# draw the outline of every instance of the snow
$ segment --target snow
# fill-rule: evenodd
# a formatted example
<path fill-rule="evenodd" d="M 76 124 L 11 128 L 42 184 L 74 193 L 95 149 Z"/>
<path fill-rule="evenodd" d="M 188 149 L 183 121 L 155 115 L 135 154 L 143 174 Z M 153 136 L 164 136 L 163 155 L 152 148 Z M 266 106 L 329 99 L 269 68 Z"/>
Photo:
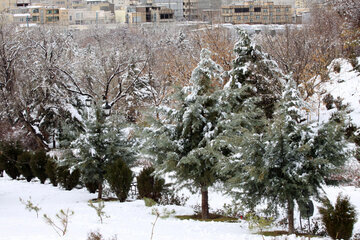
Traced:
<path fill-rule="evenodd" d="M 129 201 L 124 203 L 116 202 L 105 202 L 104 212 L 111 217 L 103 219 L 105 223 L 101 224 L 94 210 L 88 206 L 88 200 L 96 198 L 96 194 L 89 194 L 86 189 L 75 189 L 71 191 L 65 191 L 48 183 L 42 184 L 36 181 L 31 182 L 10 180 L 6 175 L 0 179 L 0 194 L 1 210 L 0 221 L 1 231 L 0 240 L 48 240 L 57 239 L 86 240 L 89 232 L 98 230 L 106 239 L 116 235 L 120 239 L 142 240 L 150 238 L 152 225 L 155 220 L 155 216 L 151 214 L 152 209 L 145 206 L 142 200 Z M 249 240 L 259 240 L 263 238 L 249 231 L 245 220 L 237 223 L 203 222 L 188 220 L 180 220 L 172 217 L 164 219 L 158 219 L 154 229 L 154 240 L 206 239 Z M 60 209 L 69 209 L 74 211 L 74 215 L 70 217 L 68 231 L 64 237 L 60 238 L 50 226 L 46 224 L 42 216 L 46 214 L 53 219 Z M 331 201 L 335 201 L 337 194 L 341 191 L 350 196 L 351 203 L 356 204 L 356 209 L 360 213 L 360 189 L 352 187 L 346 187 L 338 188 L 325 188 Z M 176 215 L 193 214 L 191 206 L 200 203 L 200 195 L 191 195 L 186 207 L 174 206 L 157 206 L 161 214 L 164 208 L 176 211 Z M 230 203 L 231 199 L 220 192 L 212 190 L 209 195 L 211 208 L 216 209 L 221 208 L 224 203 Z M 19 200 L 21 198 L 26 201 L 31 197 L 32 202 L 41 208 L 38 219 L 35 212 L 29 212 Z M 287 235 L 288 240 L 302 239 Z M 358 221 L 354 229 L 360 229 L 360 225 Z M 279 240 L 285 240 L 286 236 L 275 238 Z M 327 238 L 311 238 L 315 239 L 329 239 Z M 274 238 L 264 237 L 269 240 Z"/>
<path fill-rule="evenodd" d="M 314 106 L 320 105 L 319 114 L 315 119 L 318 117 L 320 122 L 327 121 L 332 111 L 328 111 L 325 106 L 322 102 L 322 98 L 326 95 L 320 93 L 326 92 L 331 94 L 335 99 L 339 97 L 343 99 L 344 104 L 348 103 L 353 111 L 350 114 L 353 123 L 360 127 L 360 73 L 354 70 L 350 62 L 344 59 L 335 59 L 328 68 L 329 70 L 329 76 L 330 80 L 326 83 L 322 85 L 320 89 L 317 91 L 321 94 L 314 95 L 313 100 Z M 333 71 L 336 65 L 340 66 L 340 72 Z M 317 112 L 315 109 L 313 112 Z"/>

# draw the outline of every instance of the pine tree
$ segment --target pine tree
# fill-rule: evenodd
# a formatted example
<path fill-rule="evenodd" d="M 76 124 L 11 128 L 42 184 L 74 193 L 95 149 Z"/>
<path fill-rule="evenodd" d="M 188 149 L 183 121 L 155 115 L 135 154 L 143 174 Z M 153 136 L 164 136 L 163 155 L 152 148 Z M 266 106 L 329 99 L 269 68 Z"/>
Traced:
<path fill-rule="evenodd" d="M 344 128 L 332 121 L 319 127 L 318 133 L 313 129 L 310 124 L 303 122 L 303 110 L 304 104 L 294 81 L 289 81 L 282 96 L 281 101 L 277 104 L 273 119 L 268 119 L 263 132 L 259 133 L 253 130 L 244 131 L 244 135 L 239 154 L 233 156 L 233 164 L 230 164 L 230 168 L 235 169 L 234 177 L 228 181 L 230 187 L 241 188 L 241 192 L 236 194 L 248 207 L 254 207 L 266 199 L 268 209 L 274 210 L 279 206 L 287 208 L 289 232 L 294 234 L 294 207 L 295 201 L 302 202 L 307 202 L 311 196 L 318 196 L 321 186 L 334 170 L 345 162 L 347 155 L 345 149 Z M 330 136 L 323 135 L 323 130 Z"/>
<path fill-rule="evenodd" d="M 79 150 L 79 154 L 71 159 L 72 163 L 71 164 L 79 168 L 81 172 L 83 182 L 88 183 L 98 183 L 98 198 L 101 199 L 102 195 L 103 184 L 105 177 L 107 166 L 115 160 L 121 158 L 125 163 L 129 165 L 133 163 L 135 159 L 132 151 L 130 151 L 130 145 L 128 141 L 123 138 L 120 126 L 116 124 L 115 119 L 110 119 L 105 116 L 102 109 L 97 106 L 94 112 L 95 116 L 91 118 L 85 123 L 86 132 L 80 135 L 80 137 L 74 142 L 73 146 Z"/>
<path fill-rule="evenodd" d="M 221 110 L 218 106 L 218 95 L 216 87 L 221 79 L 220 74 L 222 70 L 210 57 L 211 53 L 204 48 L 201 52 L 201 59 L 198 65 L 194 70 L 190 80 L 191 86 L 183 88 L 179 94 L 179 98 L 177 108 L 167 109 L 167 115 L 158 126 L 151 128 L 153 134 L 150 138 L 149 142 L 151 151 L 156 157 L 156 163 L 157 171 L 175 172 L 178 182 L 192 190 L 200 190 L 202 197 L 202 218 L 209 218 L 208 189 L 219 179 L 215 170 L 218 160 L 216 152 L 213 148 L 212 141 L 216 135 L 217 130 L 216 125 L 217 120 L 221 114 Z"/>

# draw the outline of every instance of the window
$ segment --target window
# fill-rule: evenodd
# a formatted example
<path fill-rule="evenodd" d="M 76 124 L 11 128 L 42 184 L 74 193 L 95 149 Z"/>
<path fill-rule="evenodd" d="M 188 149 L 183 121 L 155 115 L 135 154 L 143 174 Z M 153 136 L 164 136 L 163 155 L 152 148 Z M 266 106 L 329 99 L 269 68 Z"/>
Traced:
<path fill-rule="evenodd" d="M 265 16 L 264 15 L 263 20 L 268 20 L 268 18 L 269 17 Z"/>
<path fill-rule="evenodd" d="M 39 13 L 39 9 L 33 9 L 33 11 L 31 12 L 35 13 Z"/>
<path fill-rule="evenodd" d="M 69 19 L 71 22 L 72 20 L 72 16 L 70 14 Z"/>
<path fill-rule="evenodd" d="M 276 12 L 281 12 L 281 9 L 280 8 L 276 8 Z"/>
<path fill-rule="evenodd" d="M 250 16 L 253 16 L 253 12 L 250 12 Z"/>
<path fill-rule="evenodd" d="M 276 16 L 276 20 L 280 20 L 282 18 L 280 16 Z"/>
<path fill-rule="evenodd" d="M 257 15 L 256 18 L 258 21 L 260 18 L 260 16 Z"/>
<path fill-rule="evenodd" d="M 235 8 L 235 13 L 249 12 L 249 8 Z"/>
<path fill-rule="evenodd" d="M 225 17 L 224 21 L 225 19 L 225 22 L 231 22 L 231 17 Z"/>
<path fill-rule="evenodd" d="M 286 8 L 285 11 L 288 12 L 289 12 L 289 8 Z"/>
<path fill-rule="evenodd" d="M 32 16 L 32 21 L 34 22 L 38 22 L 39 20 L 39 16 Z"/>
<path fill-rule="evenodd" d="M 268 11 L 268 9 L 263 9 L 263 12 L 267 13 Z"/>
<path fill-rule="evenodd" d="M 241 20 L 241 16 L 237 16 L 237 20 L 241 21 L 239 20 Z"/>
<path fill-rule="evenodd" d="M 254 12 L 261 12 L 261 7 L 255 7 L 254 10 Z"/>
<path fill-rule="evenodd" d="M 59 9 L 56 9 L 54 10 L 53 11 L 54 14 L 59 14 Z"/>
<path fill-rule="evenodd" d="M 244 20 L 248 20 L 248 16 L 244 16 Z"/>
<path fill-rule="evenodd" d="M 47 10 L 46 14 L 47 13 L 48 14 L 52 14 L 52 10 Z"/>

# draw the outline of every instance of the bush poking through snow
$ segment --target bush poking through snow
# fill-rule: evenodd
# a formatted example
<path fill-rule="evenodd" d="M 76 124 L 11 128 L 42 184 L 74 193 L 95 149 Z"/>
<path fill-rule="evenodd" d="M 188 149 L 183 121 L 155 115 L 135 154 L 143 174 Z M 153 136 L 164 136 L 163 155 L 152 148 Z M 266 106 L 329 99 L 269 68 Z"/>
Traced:
<path fill-rule="evenodd" d="M 42 151 L 38 151 L 33 154 L 30 161 L 30 166 L 33 173 L 40 181 L 43 185 L 44 184 L 47 177 L 45 170 L 45 167 L 48 160 L 48 158 L 45 151 L 41 150 Z"/>
<path fill-rule="evenodd" d="M 127 198 L 131 185 L 133 178 L 133 174 L 132 172 L 125 162 L 119 158 L 112 163 L 108 165 L 106 172 L 105 178 L 108 182 L 112 191 L 115 193 L 120 202 L 124 202 Z"/>
<path fill-rule="evenodd" d="M 322 220 L 325 225 L 327 232 L 332 239 L 341 239 L 348 240 L 351 238 L 354 225 L 356 221 L 356 212 L 354 206 L 350 202 L 347 196 L 343 197 L 340 193 L 336 201 L 335 206 L 332 205 L 330 201 L 327 197 L 321 199 L 323 206 L 319 207 L 319 211 L 322 217 Z"/>
<path fill-rule="evenodd" d="M 16 166 L 17 158 L 22 152 L 23 151 L 19 143 L 9 142 L 1 142 L 0 145 L 0 153 L 1 151 L 0 158 L 0 171 L 3 169 L 12 179 L 16 179 L 20 176 L 20 172 L 18 170 Z"/>
<path fill-rule="evenodd" d="M 51 226 L 54 230 L 60 237 L 64 236 L 67 232 L 69 222 L 69 218 L 73 215 L 74 215 L 74 211 L 67 209 L 66 212 L 62 209 L 56 215 L 57 220 L 58 218 L 59 223 L 57 223 L 52 219 L 45 214 L 43 216 L 45 220 L 46 223 Z"/>
<path fill-rule="evenodd" d="M 98 200 L 98 204 L 99 205 L 95 206 L 92 201 L 89 201 L 88 206 L 92 208 L 96 211 L 97 217 L 98 215 L 101 224 L 103 223 L 103 219 L 105 218 L 109 218 L 111 216 L 106 215 L 105 211 L 103 211 L 103 210 L 105 206 L 104 201 L 100 200 L 99 202 Z"/>
<path fill-rule="evenodd" d="M 149 167 L 143 169 L 137 178 L 137 185 L 139 193 L 139 197 L 142 198 L 150 198 L 157 202 L 158 201 L 160 200 L 162 191 L 163 191 L 165 180 L 161 178 L 157 178 L 153 175 L 154 171 L 154 167 Z"/>
<path fill-rule="evenodd" d="M 270 228 L 274 222 L 274 219 L 271 217 L 265 217 L 259 216 L 256 214 L 252 212 L 250 212 L 246 214 L 245 218 L 247 221 L 249 225 L 249 228 L 250 230 L 259 229 L 261 233 L 264 230 Z"/>
<path fill-rule="evenodd" d="M 144 197 L 143 199 L 146 207 L 151 207 L 156 205 L 157 204 L 153 199 Z"/>
<path fill-rule="evenodd" d="M 30 166 L 31 155 L 32 156 L 30 152 L 24 152 L 18 156 L 17 159 L 16 166 L 19 172 L 26 178 L 27 182 L 29 182 L 36 176 L 34 176 Z"/>
<path fill-rule="evenodd" d="M 36 213 L 38 219 L 39 214 L 39 212 L 41 209 L 38 205 L 34 204 L 31 200 L 31 197 L 28 197 L 30 198 L 26 201 L 25 201 L 21 198 L 19 198 L 19 200 L 24 206 L 25 204 L 25 208 L 30 212 L 33 211 L 37 212 Z"/>
<path fill-rule="evenodd" d="M 103 238 L 102 234 L 97 231 L 95 232 L 90 232 L 88 235 L 88 236 L 87 240 L 105 240 L 105 238 Z M 114 236 L 113 237 L 108 239 L 109 240 L 117 240 L 117 236 L 116 235 Z"/>
<path fill-rule="evenodd" d="M 68 166 L 61 166 L 57 168 L 57 175 L 58 181 L 61 186 L 67 190 L 71 190 L 79 184 L 80 176 L 80 171 L 77 169 L 73 170 L 70 174 L 70 169 L 69 171 Z"/>
<path fill-rule="evenodd" d="M 46 164 L 45 168 L 45 172 L 48 177 L 49 177 L 50 181 L 54 187 L 58 185 L 57 168 L 58 168 L 57 164 L 54 159 L 49 159 Z"/>

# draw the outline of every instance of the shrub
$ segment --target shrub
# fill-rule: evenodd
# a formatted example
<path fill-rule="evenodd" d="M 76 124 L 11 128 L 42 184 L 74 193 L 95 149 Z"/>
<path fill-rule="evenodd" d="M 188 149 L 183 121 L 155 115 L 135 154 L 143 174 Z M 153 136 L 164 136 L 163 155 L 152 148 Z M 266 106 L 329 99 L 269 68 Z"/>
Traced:
<path fill-rule="evenodd" d="M 108 182 L 112 191 L 115 193 L 120 202 L 124 202 L 126 199 L 128 195 L 128 193 L 130 189 L 133 178 L 133 174 L 129 167 L 127 166 L 125 162 L 120 159 L 118 159 L 108 166 L 105 178 Z"/>
<path fill-rule="evenodd" d="M 19 155 L 17 159 L 16 166 L 20 174 L 22 174 L 26 179 L 29 182 L 35 177 L 32 171 L 30 166 L 30 162 L 32 155 L 30 152 L 23 152 L 23 153 Z"/>
<path fill-rule="evenodd" d="M 58 168 L 57 164 L 54 159 L 49 159 L 46 164 L 45 168 L 45 172 L 53 186 L 57 186 L 58 185 L 57 172 L 57 168 Z"/>
<path fill-rule="evenodd" d="M 57 180 L 60 185 L 65 189 L 70 191 L 71 190 L 79 184 L 80 178 L 80 173 L 79 169 L 74 169 L 71 173 L 68 166 L 59 166 L 57 169 Z"/>
<path fill-rule="evenodd" d="M 144 197 L 143 199 L 146 207 L 151 207 L 156 205 L 156 203 L 153 199 Z"/>
<path fill-rule="evenodd" d="M 179 195 L 176 193 L 175 189 L 167 187 L 166 186 L 162 192 L 162 195 L 159 201 L 159 204 L 162 205 L 170 205 L 185 206 L 186 203 L 189 198 L 183 194 Z"/>
<path fill-rule="evenodd" d="M 340 193 L 336 201 L 335 207 L 331 204 L 329 198 L 322 198 L 321 201 L 323 205 L 322 207 L 319 207 L 319 211 L 328 234 L 332 239 L 342 239 L 346 240 L 350 239 L 352 235 L 353 227 L 356 221 L 356 215 L 355 208 L 351 204 L 348 197 L 343 197 Z"/>
<path fill-rule="evenodd" d="M 2 165 L 3 169 L 12 179 L 15 179 L 20 176 L 20 173 L 16 166 L 17 159 L 18 157 L 23 151 L 19 143 L 9 142 L 2 142 L 0 148 L 2 149 L 0 149 L 2 153 L 0 155 L 0 165 Z"/>
<path fill-rule="evenodd" d="M 99 183 L 95 181 L 93 182 L 85 182 L 85 186 L 90 193 L 95 193 L 98 189 Z"/>
<path fill-rule="evenodd" d="M 35 154 L 32 155 L 30 162 L 30 166 L 33 173 L 39 179 L 42 184 L 44 184 L 47 177 L 45 170 L 45 167 L 48 160 L 48 158 L 45 151 L 43 150 L 39 150 L 41 151 L 36 151 Z"/>
<path fill-rule="evenodd" d="M 142 198 L 150 198 L 156 201 L 159 201 L 161 197 L 161 194 L 163 190 L 165 182 L 165 180 L 161 178 L 157 178 L 152 175 L 154 173 L 154 169 L 153 167 L 144 168 L 137 178 L 137 185 L 139 193 L 139 197 Z"/>

